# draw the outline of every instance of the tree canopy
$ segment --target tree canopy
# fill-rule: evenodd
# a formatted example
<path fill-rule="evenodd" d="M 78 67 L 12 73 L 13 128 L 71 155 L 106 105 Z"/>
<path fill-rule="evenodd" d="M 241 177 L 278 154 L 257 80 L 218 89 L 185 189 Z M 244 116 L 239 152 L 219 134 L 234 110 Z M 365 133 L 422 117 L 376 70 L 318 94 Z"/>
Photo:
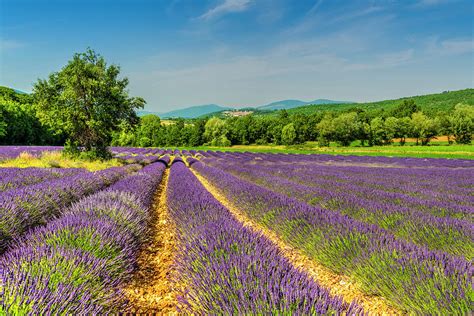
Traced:
<path fill-rule="evenodd" d="M 67 137 L 70 148 L 75 149 L 81 149 L 98 157 L 108 157 L 107 147 L 111 141 L 113 132 L 119 129 L 120 124 L 125 123 L 132 126 L 139 122 L 135 110 L 143 107 L 146 102 L 142 97 L 129 97 L 127 87 L 129 82 L 127 78 L 119 78 L 120 67 L 116 65 L 107 65 L 105 59 L 89 48 L 86 52 L 76 54 L 61 71 L 50 74 L 49 79 L 39 80 L 34 86 L 34 95 L 36 103 L 37 115 L 42 123 L 49 126 L 58 133 L 64 133 Z"/>

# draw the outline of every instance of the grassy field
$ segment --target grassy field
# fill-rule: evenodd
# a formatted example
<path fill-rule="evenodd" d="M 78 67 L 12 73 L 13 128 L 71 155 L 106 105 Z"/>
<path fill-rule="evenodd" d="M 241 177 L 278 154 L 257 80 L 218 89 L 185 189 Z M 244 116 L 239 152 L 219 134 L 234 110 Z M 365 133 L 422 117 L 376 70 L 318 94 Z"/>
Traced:
<path fill-rule="evenodd" d="M 106 161 L 101 161 L 97 160 L 93 161 L 89 161 L 76 159 L 72 159 L 62 155 L 60 152 L 44 152 L 39 158 L 27 153 L 21 153 L 18 158 L 0 161 L 0 168 L 10 167 L 23 168 L 31 167 L 44 168 L 83 168 L 91 171 L 95 171 L 117 166 L 124 165 L 117 159 L 113 159 Z"/>
<path fill-rule="evenodd" d="M 204 146 L 192 148 L 180 147 L 179 149 L 209 150 L 230 151 L 240 151 L 282 153 L 315 154 L 350 155 L 365 156 L 411 157 L 422 158 L 440 158 L 463 159 L 474 159 L 474 145 L 449 145 L 445 142 L 437 142 L 427 146 L 415 146 L 414 143 L 408 143 L 404 146 L 400 146 L 396 144 L 388 146 L 372 146 L 374 147 L 362 146 L 355 141 L 350 147 L 340 147 L 334 144 L 329 147 L 318 147 L 316 142 L 310 142 L 303 145 L 297 146 L 269 145 L 238 145 L 230 147 L 220 147 Z"/>

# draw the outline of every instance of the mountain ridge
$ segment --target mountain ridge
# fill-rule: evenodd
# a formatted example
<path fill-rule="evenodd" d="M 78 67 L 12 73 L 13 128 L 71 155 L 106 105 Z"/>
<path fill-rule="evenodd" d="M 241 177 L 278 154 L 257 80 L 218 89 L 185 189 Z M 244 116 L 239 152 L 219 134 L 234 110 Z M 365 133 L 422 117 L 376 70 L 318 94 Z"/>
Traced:
<path fill-rule="evenodd" d="M 229 110 L 266 110 L 264 111 L 273 110 L 290 109 L 306 105 L 312 104 L 316 105 L 321 104 L 340 104 L 355 103 L 348 101 L 337 101 L 326 99 L 317 99 L 309 102 L 295 99 L 286 99 L 288 100 L 283 100 L 272 102 L 268 104 L 251 107 L 247 106 L 239 107 L 231 107 L 214 104 L 210 104 L 191 106 L 166 112 L 160 112 L 141 110 L 136 112 L 140 116 L 145 116 L 143 115 L 153 114 L 165 119 L 168 118 L 195 118 L 218 112 Z"/>

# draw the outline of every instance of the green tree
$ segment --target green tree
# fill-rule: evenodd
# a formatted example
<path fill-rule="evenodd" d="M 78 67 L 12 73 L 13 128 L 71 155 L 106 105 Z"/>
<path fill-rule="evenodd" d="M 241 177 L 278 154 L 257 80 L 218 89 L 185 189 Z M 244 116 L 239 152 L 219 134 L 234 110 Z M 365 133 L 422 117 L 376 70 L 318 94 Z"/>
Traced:
<path fill-rule="evenodd" d="M 445 111 L 439 111 L 437 114 L 436 118 L 438 119 L 439 123 L 439 133 L 447 137 L 448 143 L 450 146 L 454 141 L 454 137 L 453 139 L 454 133 L 452 116 L 448 113 Z"/>
<path fill-rule="evenodd" d="M 194 122 L 192 126 L 192 131 L 190 136 L 188 140 L 188 145 L 191 146 L 199 146 L 203 144 L 204 144 L 205 140 L 203 135 L 205 131 L 205 126 L 207 121 L 204 119 L 199 119 L 195 121 Z"/>
<path fill-rule="evenodd" d="M 389 143 L 391 139 L 387 132 L 387 129 L 384 121 L 381 117 L 377 117 L 373 119 L 372 119 L 370 123 L 371 141 L 370 143 L 374 145 L 381 145 Z"/>
<path fill-rule="evenodd" d="M 409 100 L 405 100 L 390 112 L 391 116 L 398 118 L 407 117 L 411 117 L 413 113 L 419 112 L 421 110 L 416 104 L 414 100 L 410 99 Z"/>
<path fill-rule="evenodd" d="M 214 118 L 209 119 L 205 125 L 204 137 L 211 145 L 216 146 L 230 146 L 230 142 L 226 135 L 227 133 L 227 127 L 225 122 L 217 117 L 212 117 Z"/>
<path fill-rule="evenodd" d="M 235 117 L 225 120 L 229 134 L 229 138 L 233 144 L 241 144 L 246 145 L 250 144 L 253 140 L 250 134 L 250 129 L 254 122 L 252 115 L 248 115 L 243 117 Z"/>
<path fill-rule="evenodd" d="M 282 137 L 282 143 L 286 145 L 291 145 L 295 144 L 296 136 L 296 131 L 294 126 L 293 123 L 288 123 L 290 124 L 285 125 L 282 130 L 282 134 L 281 139 Z"/>
<path fill-rule="evenodd" d="M 140 146 L 145 147 L 152 146 L 156 143 L 157 136 L 161 131 L 161 121 L 159 117 L 153 114 L 149 114 L 144 116 L 140 118 L 140 122 L 139 126 L 137 130 L 137 137 L 140 143 Z"/>
<path fill-rule="evenodd" d="M 332 124 L 332 139 L 338 143 L 343 146 L 349 146 L 351 142 L 357 139 L 360 132 L 361 127 L 360 123 L 357 118 L 357 113 L 352 112 L 350 113 L 344 113 L 333 119 Z"/>
<path fill-rule="evenodd" d="M 6 129 L 7 125 L 4 119 L 2 111 L 0 111 L 0 137 L 5 136 L 6 134 Z"/>
<path fill-rule="evenodd" d="M 181 118 L 174 121 L 174 124 L 170 124 L 168 127 L 166 135 L 166 145 L 169 146 L 184 146 L 186 141 L 186 136 L 183 132 L 183 131 L 185 127 L 185 123 L 184 119 Z"/>
<path fill-rule="evenodd" d="M 317 132 L 318 130 L 318 144 L 320 147 L 329 146 L 333 136 L 334 132 L 333 123 L 332 125 L 333 117 L 329 114 L 328 114 L 324 116 L 324 117 L 316 126 Z"/>
<path fill-rule="evenodd" d="M 9 98 L 8 95 L 0 95 L 0 114 L 3 118 L 5 131 L 3 137 L 0 135 L 0 144 L 17 145 L 15 144 L 30 145 L 39 145 L 46 144 L 51 145 L 60 143 L 62 139 L 60 134 L 53 138 L 51 131 L 46 127 L 42 125 L 36 116 L 36 112 L 32 104 L 26 103 L 20 103 L 30 99 L 26 98 Z"/>
<path fill-rule="evenodd" d="M 119 130 L 112 133 L 112 138 L 111 145 L 114 146 L 133 146 L 137 144 L 136 138 L 137 138 L 135 129 L 127 124 L 126 122 L 123 122 L 119 124 Z"/>
<path fill-rule="evenodd" d="M 387 138 L 389 143 L 392 143 L 394 138 L 399 138 L 400 133 L 399 124 L 399 119 L 394 117 L 389 117 L 385 119 L 384 125 L 386 132 Z"/>
<path fill-rule="evenodd" d="M 294 126 L 296 134 L 296 138 L 295 142 L 298 143 L 303 143 L 307 141 L 311 140 L 311 133 L 310 122 L 309 117 L 303 114 L 298 113 L 292 116 L 291 115 L 291 120 Z"/>
<path fill-rule="evenodd" d="M 411 118 L 407 117 L 403 117 L 403 118 L 398 119 L 397 136 L 400 140 L 400 144 L 401 146 L 405 145 L 407 136 L 408 138 L 412 133 L 412 131 Z"/>
<path fill-rule="evenodd" d="M 421 138 L 421 145 L 427 145 L 431 140 L 433 138 L 438 135 L 439 123 L 437 119 L 431 119 L 429 118 L 421 112 L 417 112 L 412 115 L 411 123 L 413 136 L 417 139 L 417 146 Z"/>
<path fill-rule="evenodd" d="M 472 136 L 474 132 L 474 107 L 466 104 L 459 104 L 455 106 L 455 110 L 450 118 L 453 134 L 457 143 L 464 144 L 470 144 L 472 141 Z"/>
<path fill-rule="evenodd" d="M 104 58 L 89 48 L 85 53 L 75 54 L 72 60 L 58 72 L 51 73 L 47 80 L 39 80 L 34 86 L 34 94 L 37 105 L 37 114 L 41 121 L 57 131 L 65 133 L 72 148 L 77 149 L 81 147 L 93 156 L 106 158 L 110 156 L 106 146 L 110 144 L 113 132 L 118 130 L 120 123 L 125 121 L 132 126 L 138 123 L 138 118 L 134 110 L 144 107 L 145 100 L 141 98 L 132 98 L 128 96 L 127 87 L 129 82 L 127 78 L 119 79 L 120 68 L 115 65 L 108 66 Z"/>

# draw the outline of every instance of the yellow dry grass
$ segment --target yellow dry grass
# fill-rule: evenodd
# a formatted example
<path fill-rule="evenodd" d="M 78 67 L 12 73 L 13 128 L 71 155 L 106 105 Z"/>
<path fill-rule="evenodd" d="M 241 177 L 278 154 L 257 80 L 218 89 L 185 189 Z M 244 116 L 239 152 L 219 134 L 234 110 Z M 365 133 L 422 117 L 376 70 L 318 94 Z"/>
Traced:
<path fill-rule="evenodd" d="M 17 158 L 0 161 L 0 168 L 14 167 L 19 168 L 35 167 L 40 168 L 83 168 L 91 171 L 95 171 L 117 166 L 123 165 L 123 163 L 117 159 L 105 160 L 104 161 L 98 160 L 93 161 L 76 159 L 72 159 L 63 155 L 60 151 L 47 151 L 42 153 L 38 158 L 26 152 L 21 153 Z"/>
<path fill-rule="evenodd" d="M 134 274 L 131 281 L 124 289 L 125 295 L 129 302 L 128 312 L 136 314 L 173 315 L 177 315 L 177 308 L 178 304 L 177 299 L 178 292 L 174 290 L 173 275 L 175 273 L 173 269 L 173 262 L 176 251 L 176 244 L 175 227 L 169 216 L 166 205 L 167 197 L 167 189 L 169 174 L 169 169 L 166 169 L 159 189 L 157 191 L 154 204 L 152 210 L 150 225 L 150 233 L 148 238 L 144 243 L 138 258 L 138 268 Z"/>
<path fill-rule="evenodd" d="M 208 181 L 202 175 L 191 169 L 198 179 L 211 194 L 230 211 L 231 214 L 245 226 L 253 230 L 262 234 L 276 245 L 284 256 L 288 259 L 293 266 L 306 273 L 318 283 L 324 287 L 328 288 L 333 295 L 339 295 L 348 303 L 355 300 L 371 315 L 399 315 L 403 313 L 389 306 L 386 300 L 380 297 L 368 295 L 362 291 L 358 285 L 351 280 L 348 276 L 336 274 L 327 268 L 311 259 L 299 250 L 292 247 L 287 244 L 274 232 L 266 228 L 250 219 L 235 205 L 227 199 L 223 193 L 218 188 Z"/>

